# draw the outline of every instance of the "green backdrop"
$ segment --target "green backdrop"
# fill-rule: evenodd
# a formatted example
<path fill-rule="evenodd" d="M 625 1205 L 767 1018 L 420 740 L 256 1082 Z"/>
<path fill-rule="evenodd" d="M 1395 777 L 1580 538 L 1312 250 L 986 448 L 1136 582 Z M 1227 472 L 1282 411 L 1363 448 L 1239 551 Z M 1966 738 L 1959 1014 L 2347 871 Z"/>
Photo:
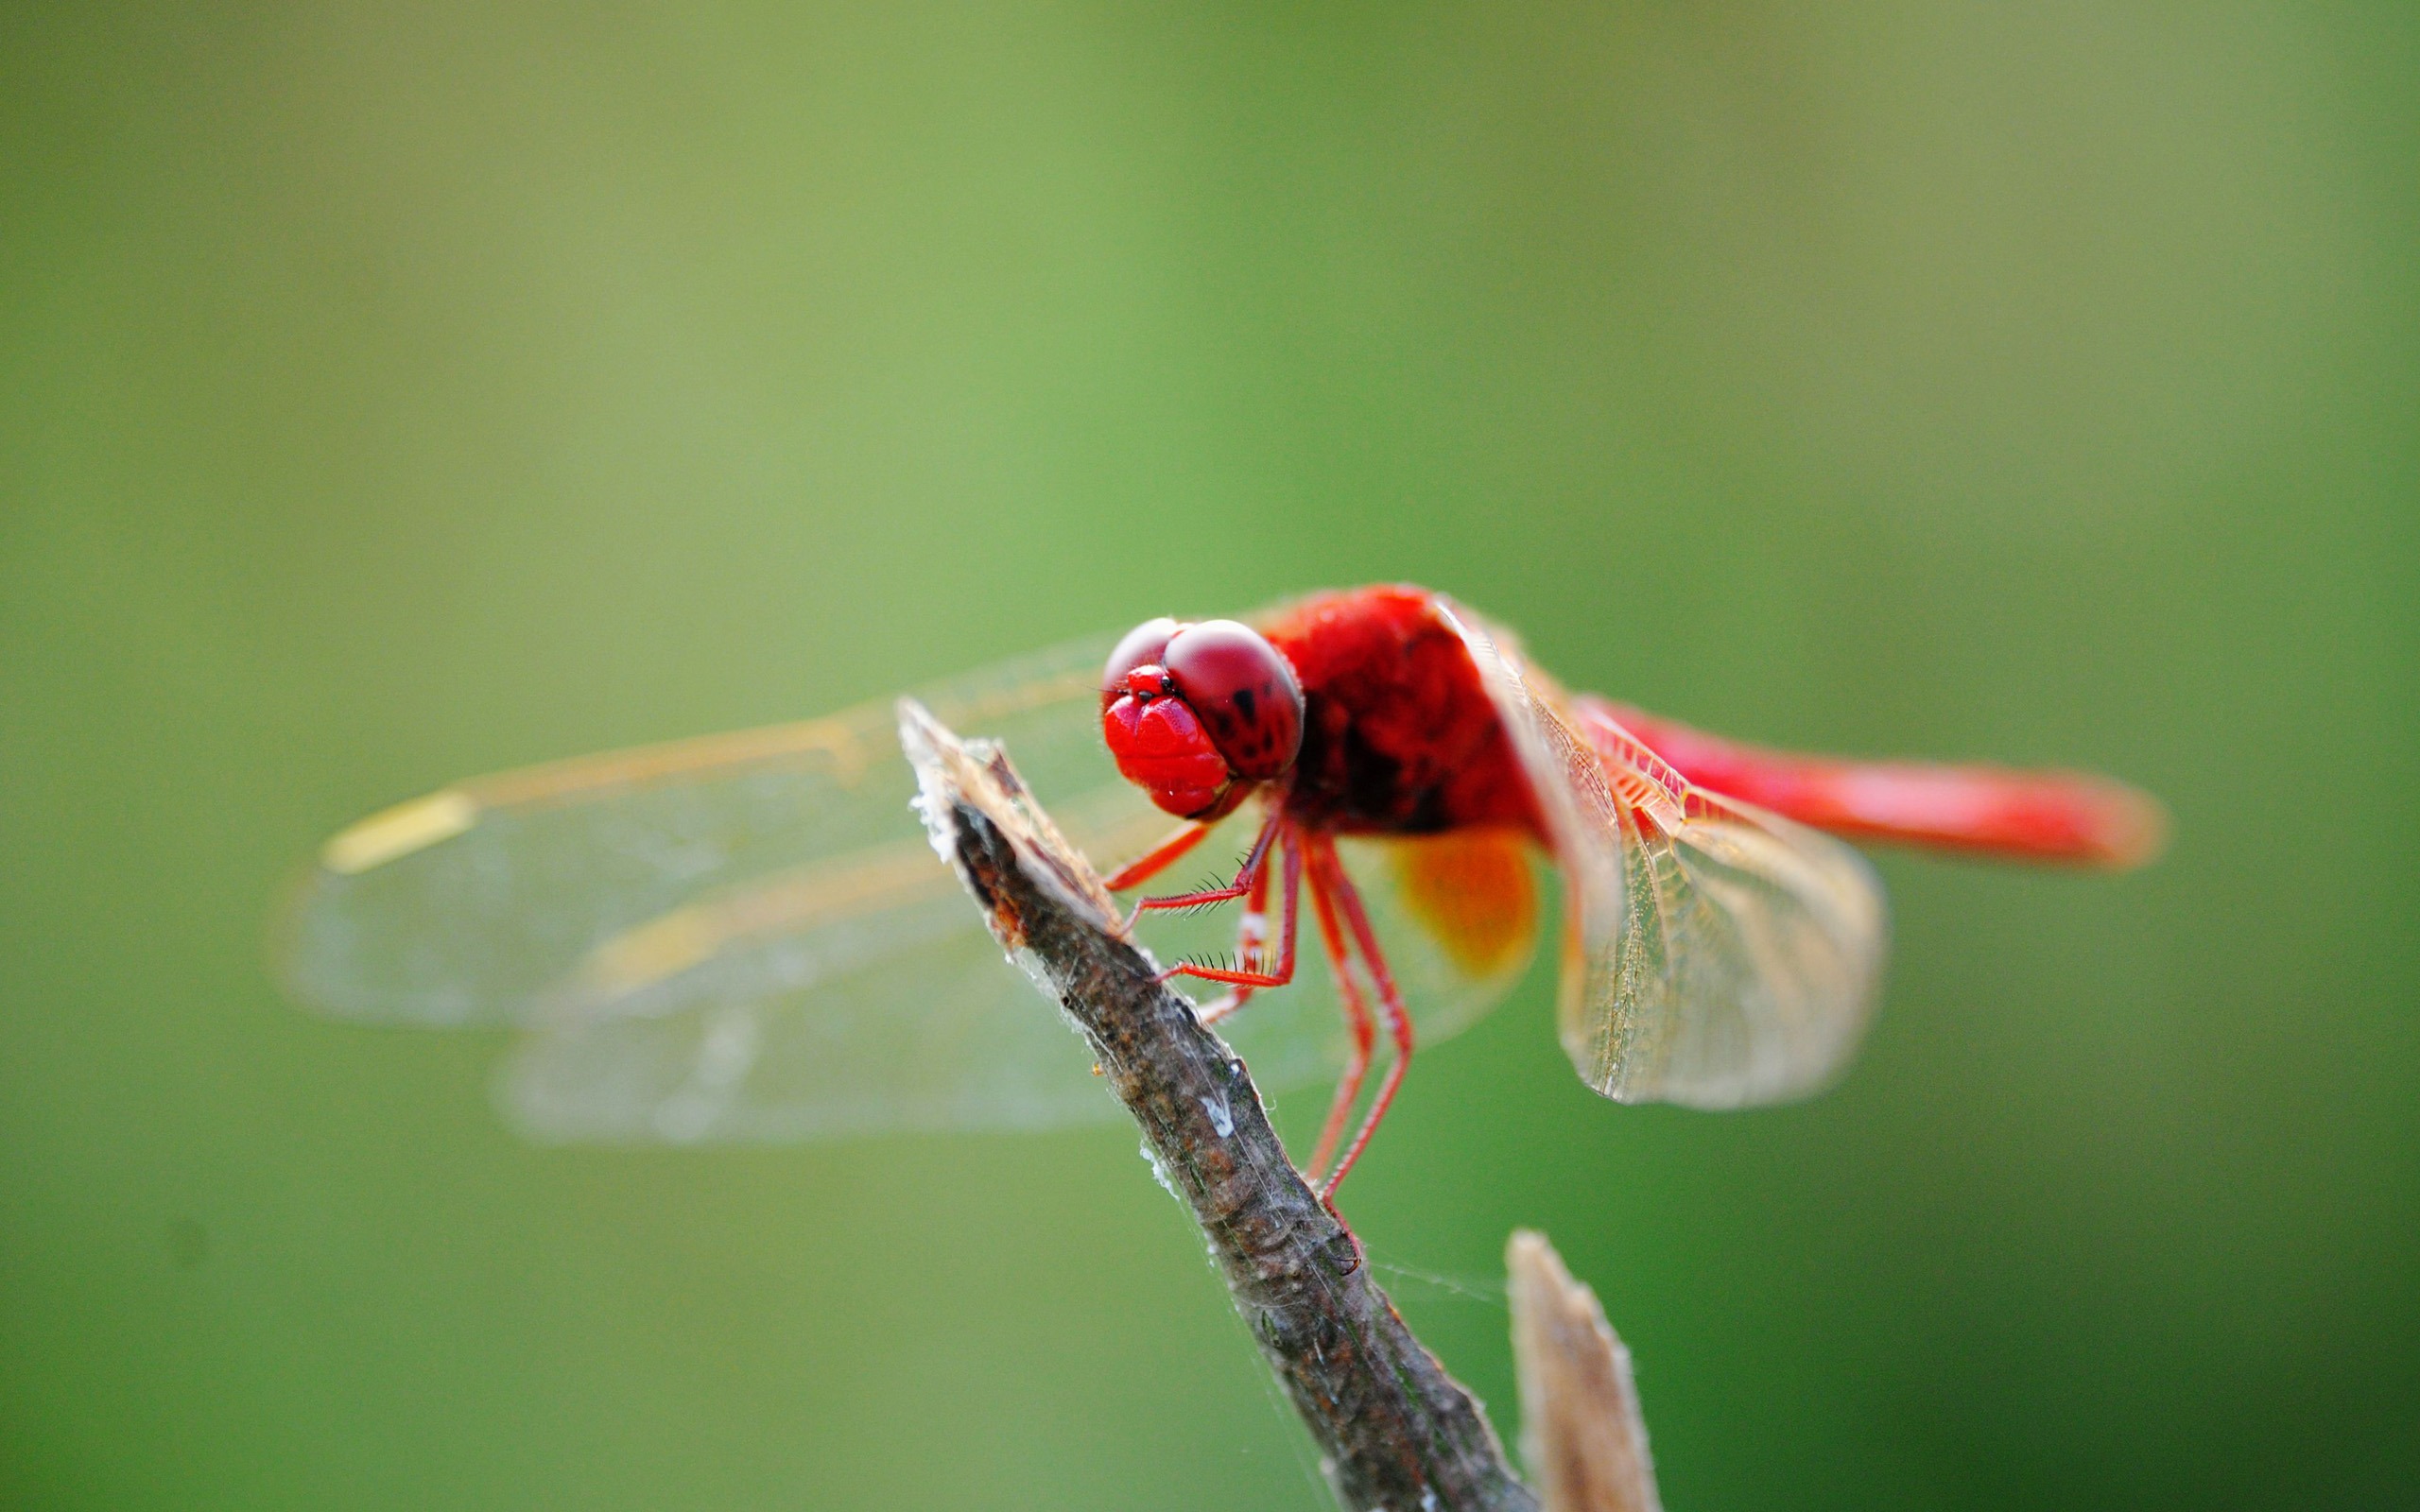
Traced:
<path fill-rule="evenodd" d="M 486 1097 L 498 1040 L 339 1026 L 284 1005 L 261 965 L 267 901 L 321 835 L 364 811 L 476 769 L 812 713 L 1073 634 L 1377 577 L 1427 582 L 1513 622 L 1562 677 L 1737 734 L 1824 747 L 2099 765 L 2163 794 L 2178 833 L 2157 868 L 2114 880 L 1886 857 L 1896 919 L 1890 1001 L 1854 1074 L 1808 1105 L 1720 1117 L 1601 1104 L 1563 1061 L 1543 971 L 1478 1029 L 1426 1057 L 1343 1198 L 1417 1329 L 1513 1425 L 1498 1254 L 1513 1225 L 1547 1229 L 1633 1344 L 1668 1505 L 1713 1508 L 2385 1506 L 2420 1478 L 2420 916 L 2414 724 L 2420 546 L 2420 14 L 2404 4 L 1166 6 L 11 6 L 0 19 L 0 1500 L 24 1507 L 1321 1507 L 1310 1458 L 1181 1216 L 1117 1130 L 694 1154 L 534 1149 L 505 1133 Z"/>

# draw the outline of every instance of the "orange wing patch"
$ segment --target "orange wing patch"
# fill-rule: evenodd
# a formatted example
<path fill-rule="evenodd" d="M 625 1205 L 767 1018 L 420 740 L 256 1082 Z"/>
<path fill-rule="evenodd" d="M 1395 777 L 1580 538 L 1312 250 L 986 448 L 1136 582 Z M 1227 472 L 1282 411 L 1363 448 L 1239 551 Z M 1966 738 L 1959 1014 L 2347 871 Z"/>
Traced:
<path fill-rule="evenodd" d="M 1390 846 L 1404 907 L 1435 938 L 1456 968 L 1475 978 L 1485 978 L 1519 966 L 1533 946 L 1540 906 L 1526 835 L 1510 829 L 1476 829 L 1396 839 Z"/>

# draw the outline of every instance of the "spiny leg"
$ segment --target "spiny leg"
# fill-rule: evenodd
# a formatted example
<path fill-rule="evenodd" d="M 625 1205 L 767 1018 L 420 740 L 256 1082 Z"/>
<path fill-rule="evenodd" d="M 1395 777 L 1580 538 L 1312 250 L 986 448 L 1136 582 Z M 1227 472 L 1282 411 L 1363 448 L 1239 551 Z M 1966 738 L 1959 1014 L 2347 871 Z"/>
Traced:
<path fill-rule="evenodd" d="M 1143 898 L 1137 902 L 1133 917 L 1128 920 L 1129 928 L 1146 912 L 1204 907 L 1248 896 L 1255 878 L 1266 864 L 1282 825 L 1282 816 L 1274 812 L 1263 825 L 1233 881 L 1228 885 L 1189 893 Z"/>
<path fill-rule="evenodd" d="M 1357 1160 L 1389 1108 L 1403 1078 L 1414 1048 L 1412 1025 L 1358 894 L 1338 859 L 1332 838 L 1321 834 L 1310 838 L 1317 850 L 1316 869 L 1324 875 L 1379 998 L 1380 1008 L 1395 1051 L 1394 1058 L 1355 1138 L 1320 1189 L 1322 1199 L 1329 1198 Z"/>
<path fill-rule="evenodd" d="M 1211 833 L 1212 825 L 1188 822 L 1148 851 L 1104 880 L 1104 885 L 1112 892 L 1126 890 L 1141 885 L 1196 848 Z"/>
<path fill-rule="evenodd" d="M 1162 973 L 1162 979 L 1181 975 L 1253 989 L 1284 986 L 1290 982 L 1294 973 L 1303 860 L 1301 839 L 1288 826 L 1282 844 L 1270 844 L 1267 833 L 1248 866 L 1257 868 L 1270 850 L 1278 851 L 1282 857 L 1283 897 L 1277 962 L 1267 970 L 1253 970 L 1253 962 L 1240 960 L 1235 970 L 1183 962 Z M 1257 871 L 1253 883 L 1247 885 L 1247 891 L 1259 885 Z M 1279 821 L 1272 819 L 1270 831 L 1275 832 Z"/>
<path fill-rule="evenodd" d="M 1347 1063 L 1338 1084 L 1307 1170 L 1316 1183 L 1318 1172 L 1328 1163 L 1352 1108 L 1358 1099 L 1374 1042 L 1374 1025 L 1358 981 L 1354 976 L 1350 949 L 1336 915 L 1322 854 L 1316 848 L 1310 860 L 1308 884 L 1316 919 L 1331 972 L 1335 979 L 1350 1036 Z"/>
<path fill-rule="evenodd" d="M 1236 960 L 1234 971 L 1219 965 L 1199 965 L 1184 959 L 1158 974 L 1163 983 L 1170 977 L 1201 977 L 1201 982 L 1222 982 L 1230 987 L 1283 987 L 1295 979 L 1295 921 L 1302 901 L 1302 834 L 1281 817 L 1271 817 L 1245 868 L 1256 874 L 1270 851 L 1278 851 L 1280 869 L 1285 875 L 1285 902 L 1278 918 L 1278 962 L 1267 971 L 1252 971 L 1252 960 Z M 1254 881 L 1240 888 L 1247 894 L 1258 884 Z M 1268 965 L 1265 953 L 1260 965 Z"/>
<path fill-rule="evenodd" d="M 1264 951 L 1268 941 L 1267 908 L 1270 879 L 1270 869 L 1264 867 L 1254 878 L 1238 928 L 1237 961 L 1252 960 Z M 1244 1006 L 1258 989 L 1250 986 L 1236 986 L 1214 1001 L 1198 1006 L 1198 1019 L 1204 1026 L 1214 1024 Z"/>

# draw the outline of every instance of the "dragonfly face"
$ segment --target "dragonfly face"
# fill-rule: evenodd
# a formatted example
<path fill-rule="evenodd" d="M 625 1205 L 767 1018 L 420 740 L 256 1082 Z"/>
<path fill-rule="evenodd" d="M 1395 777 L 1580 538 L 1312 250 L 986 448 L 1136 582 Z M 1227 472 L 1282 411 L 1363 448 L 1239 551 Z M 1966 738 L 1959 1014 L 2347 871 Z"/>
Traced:
<path fill-rule="evenodd" d="M 1213 819 L 1233 811 L 1257 783 L 1279 779 L 1291 769 L 1302 742 L 1305 700 L 1293 668 L 1265 637 L 1236 621 L 1215 620 L 1187 626 L 1163 617 L 1139 627 L 1121 641 L 1103 670 L 1102 733 L 1121 774 L 1147 791 L 1157 807 L 1184 818 Z"/>

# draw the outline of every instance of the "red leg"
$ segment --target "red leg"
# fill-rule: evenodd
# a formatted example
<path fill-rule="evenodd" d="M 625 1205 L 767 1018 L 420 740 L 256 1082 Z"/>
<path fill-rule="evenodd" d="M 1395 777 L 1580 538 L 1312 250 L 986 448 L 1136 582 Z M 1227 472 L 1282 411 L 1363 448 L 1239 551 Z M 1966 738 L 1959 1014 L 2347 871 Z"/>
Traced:
<path fill-rule="evenodd" d="M 1267 911 L 1270 874 L 1265 867 L 1254 878 L 1238 928 L 1238 960 L 1252 960 L 1263 953 L 1268 942 Z M 1250 986 L 1237 986 L 1222 996 L 1198 1008 L 1199 1021 L 1204 1025 L 1214 1024 L 1243 1007 L 1258 989 Z"/>
<path fill-rule="evenodd" d="M 1322 855 L 1315 848 L 1310 865 L 1308 883 L 1317 923 L 1345 1016 L 1350 1038 L 1348 1057 L 1306 1171 L 1316 1174 L 1329 1163 L 1352 1108 L 1357 1101 L 1371 1059 L 1375 1029 L 1359 984 L 1354 974 L 1350 950 L 1334 909 Z"/>
<path fill-rule="evenodd" d="M 1266 863 L 1282 824 L 1281 816 L 1273 813 L 1261 828 L 1253 846 L 1232 882 L 1225 885 L 1188 893 L 1143 898 L 1135 905 L 1135 919 L 1144 912 L 1206 907 L 1247 896 Z"/>
<path fill-rule="evenodd" d="M 1326 1177 L 1319 1193 L 1323 1200 L 1331 1196 L 1361 1154 L 1387 1111 L 1400 1085 L 1414 1049 L 1413 1026 L 1357 893 L 1337 857 L 1332 839 L 1321 834 L 1311 842 L 1318 848 L 1317 867 L 1323 874 L 1375 988 L 1384 1020 L 1396 1054 L 1365 1118 L 1336 1167 Z"/>
<path fill-rule="evenodd" d="M 1601 698 L 1582 697 L 1573 705 L 1584 723 L 1628 732 L 1699 788 L 1757 805 L 1806 824 L 1854 838 L 1904 842 L 2014 857 L 2124 868 L 2149 860 L 2164 841 L 2165 813 L 2155 799 L 2110 779 L 2077 772 L 2015 770 L 1987 765 L 1857 762 L 1780 751 L 1731 741 Z"/>
<path fill-rule="evenodd" d="M 1187 824 L 1144 854 L 1106 879 L 1104 885 L 1111 891 L 1121 891 L 1139 885 L 1196 848 L 1211 832 L 1212 826 L 1205 824 Z"/>
<path fill-rule="evenodd" d="M 1283 899 L 1278 959 L 1272 969 L 1250 970 L 1254 963 L 1239 960 L 1236 970 L 1182 963 L 1163 972 L 1163 978 L 1184 975 L 1242 988 L 1261 988 L 1284 986 L 1292 979 L 1295 960 L 1299 897 L 1303 865 L 1303 837 L 1273 816 L 1246 862 L 1241 886 L 1216 890 L 1178 901 L 1146 900 L 1141 906 L 1186 906 L 1248 895 L 1253 888 L 1271 850 L 1280 852 L 1283 876 Z"/>

